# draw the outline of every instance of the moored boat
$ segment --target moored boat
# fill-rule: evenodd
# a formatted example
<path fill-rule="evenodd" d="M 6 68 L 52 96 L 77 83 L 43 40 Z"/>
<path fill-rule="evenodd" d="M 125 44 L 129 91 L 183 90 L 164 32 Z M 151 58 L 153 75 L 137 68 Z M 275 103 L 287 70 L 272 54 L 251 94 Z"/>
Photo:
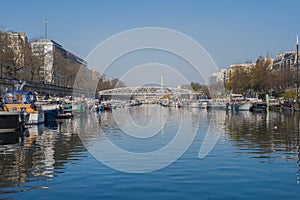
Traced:
<path fill-rule="evenodd" d="M 247 101 L 243 101 L 245 102 L 240 102 L 237 104 L 236 105 L 236 109 L 239 111 L 249 111 L 252 105 L 251 102 Z"/>
<path fill-rule="evenodd" d="M 57 117 L 59 105 L 53 104 L 46 104 L 42 105 L 44 104 L 41 105 L 43 112 L 44 110 L 44 115 L 45 121 L 54 121 Z"/>
<path fill-rule="evenodd" d="M 206 109 L 208 105 L 209 103 L 210 105 L 211 99 L 199 99 L 199 108 Z"/>
<path fill-rule="evenodd" d="M 40 105 L 36 104 L 37 100 L 35 95 L 33 92 L 17 91 L 6 91 L 6 95 L 4 96 L 4 100 L 6 111 L 13 111 L 24 112 L 26 125 L 27 124 L 39 124 L 44 123 L 44 112 L 41 107 Z"/>
<path fill-rule="evenodd" d="M 24 118 L 22 113 L 18 111 L 0 111 L 0 133 L 13 132 L 22 130 L 24 126 Z"/>
<path fill-rule="evenodd" d="M 265 112 L 267 109 L 267 104 L 262 102 L 255 102 L 257 103 L 253 103 L 250 109 L 250 111 L 255 112 Z"/>

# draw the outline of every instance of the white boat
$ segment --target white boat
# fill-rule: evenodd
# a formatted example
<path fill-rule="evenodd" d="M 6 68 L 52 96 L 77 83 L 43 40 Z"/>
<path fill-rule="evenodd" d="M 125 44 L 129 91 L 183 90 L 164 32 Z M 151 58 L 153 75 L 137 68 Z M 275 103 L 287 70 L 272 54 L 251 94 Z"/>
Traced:
<path fill-rule="evenodd" d="M 252 96 L 248 95 L 248 99 L 247 99 L 241 94 L 232 94 L 230 95 L 231 103 L 231 108 L 233 108 L 238 111 L 249 111 L 251 108 L 252 104 L 251 100 L 256 102 L 259 100 L 255 101 L 257 100 Z"/>
<path fill-rule="evenodd" d="M 246 94 L 245 97 L 246 100 L 251 102 L 252 103 L 261 103 L 262 101 L 263 100 L 258 98 L 254 95 L 250 94 Z"/>
<path fill-rule="evenodd" d="M 245 97 L 241 94 L 231 94 L 230 96 L 230 100 L 234 102 L 239 101 L 237 102 L 241 101 L 244 101 L 245 99 Z"/>
<path fill-rule="evenodd" d="M 199 108 L 206 109 L 209 103 L 210 104 L 211 103 L 211 99 L 199 99 Z"/>
<path fill-rule="evenodd" d="M 249 111 L 251 109 L 252 103 L 248 101 L 244 102 L 239 102 L 238 104 L 238 108 L 237 106 L 238 111 Z"/>

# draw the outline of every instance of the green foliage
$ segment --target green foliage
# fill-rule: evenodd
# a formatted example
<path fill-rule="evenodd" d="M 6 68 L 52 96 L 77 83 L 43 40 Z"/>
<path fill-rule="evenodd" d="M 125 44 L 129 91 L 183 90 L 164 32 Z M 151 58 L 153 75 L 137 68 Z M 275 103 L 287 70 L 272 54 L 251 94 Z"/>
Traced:
<path fill-rule="evenodd" d="M 251 72 L 251 77 L 250 81 L 252 90 L 259 93 L 261 92 L 264 93 L 268 92 L 268 90 L 272 87 L 273 77 L 273 73 L 271 70 L 271 66 L 272 64 L 270 59 L 266 58 L 259 58 L 257 61 L 255 66 L 251 69 L 250 74 Z"/>
<path fill-rule="evenodd" d="M 296 91 L 294 90 L 287 90 L 286 92 L 285 90 L 284 97 L 287 99 L 292 99 L 296 97 Z"/>
<path fill-rule="evenodd" d="M 226 84 L 226 89 L 231 91 L 235 93 L 246 93 L 250 92 L 258 94 L 275 93 L 281 93 L 285 90 L 288 85 L 286 84 L 285 80 L 291 81 L 292 79 L 289 74 L 284 75 L 283 72 L 274 70 L 272 68 L 273 61 L 269 58 L 264 58 L 260 57 L 257 61 L 254 66 L 249 69 L 245 69 L 241 66 L 235 67 L 228 75 L 229 80 Z M 285 77 L 285 79 L 282 78 Z"/>
<path fill-rule="evenodd" d="M 233 73 L 232 73 L 228 88 L 232 90 L 235 93 L 243 93 L 249 89 L 250 89 L 250 76 L 249 72 L 241 68 L 237 67 Z"/>
<path fill-rule="evenodd" d="M 210 96 L 208 87 L 204 85 L 202 85 L 199 83 L 191 82 L 190 85 L 193 91 L 200 93 L 205 96 L 209 97 Z"/>
<path fill-rule="evenodd" d="M 198 91 L 202 89 L 202 86 L 198 83 L 191 82 L 191 84 L 190 85 L 193 91 Z"/>

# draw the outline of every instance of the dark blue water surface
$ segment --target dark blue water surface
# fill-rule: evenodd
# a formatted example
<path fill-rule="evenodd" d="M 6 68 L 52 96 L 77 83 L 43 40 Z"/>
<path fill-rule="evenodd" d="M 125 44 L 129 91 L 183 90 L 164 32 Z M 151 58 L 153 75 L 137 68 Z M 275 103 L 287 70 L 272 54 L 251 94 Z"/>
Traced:
<path fill-rule="evenodd" d="M 190 147 L 178 160 L 166 167 L 149 173 L 128 173 L 114 170 L 103 164 L 92 156 L 86 149 L 81 140 L 78 132 L 84 127 L 88 133 L 90 127 L 96 128 L 94 121 L 90 120 L 95 114 L 80 115 L 71 120 L 50 123 L 37 127 L 33 127 L 22 134 L 16 133 L 1 135 L 0 142 L 0 199 L 103 199 L 107 198 L 120 199 L 270 199 L 296 199 L 299 195 L 300 188 L 299 181 L 299 169 L 298 163 L 300 133 L 299 128 L 299 115 L 295 113 L 255 113 L 245 112 L 227 113 L 223 111 L 209 111 L 197 109 L 184 109 L 157 107 L 168 114 L 167 121 L 162 131 L 151 138 L 140 140 L 122 133 L 114 121 L 112 112 L 104 112 L 102 118 L 102 132 L 98 135 L 105 134 L 111 141 L 129 151 L 144 152 L 156 150 L 168 144 L 176 134 L 183 113 L 192 112 L 193 128 L 198 128 L 196 137 Z M 208 128 L 209 123 L 215 123 L 221 131 L 221 135 L 213 149 L 205 158 L 199 160 L 198 153 Z M 147 110 L 158 105 L 141 105 L 143 106 L 129 108 L 132 120 L 136 118 L 141 123 L 147 123 Z M 213 116 L 215 120 L 211 120 Z"/>

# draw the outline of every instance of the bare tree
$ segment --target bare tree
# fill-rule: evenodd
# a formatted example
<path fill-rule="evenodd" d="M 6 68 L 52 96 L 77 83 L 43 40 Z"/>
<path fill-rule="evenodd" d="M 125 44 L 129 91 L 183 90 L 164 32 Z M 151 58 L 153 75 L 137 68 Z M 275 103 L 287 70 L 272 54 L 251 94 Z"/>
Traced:
<path fill-rule="evenodd" d="M 14 78 L 15 80 L 17 73 L 17 58 L 12 48 L 11 47 L 10 39 L 7 33 L 5 32 L 0 32 L 0 57 L 1 73 L 2 77 L 8 78 L 10 79 Z"/>

